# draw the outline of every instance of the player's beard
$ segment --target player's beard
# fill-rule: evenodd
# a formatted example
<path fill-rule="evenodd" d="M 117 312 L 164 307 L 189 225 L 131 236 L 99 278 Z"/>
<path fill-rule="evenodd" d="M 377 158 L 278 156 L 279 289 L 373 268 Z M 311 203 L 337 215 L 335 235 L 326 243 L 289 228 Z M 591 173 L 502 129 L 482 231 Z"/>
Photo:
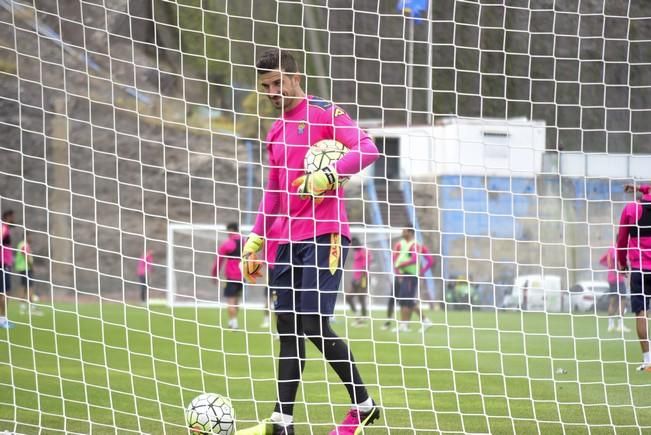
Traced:
<path fill-rule="evenodd" d="M 273 106 L 277 109 L 282 109 L 283 107 L 284 96 L 282 95 L 276 95 L 274 96 L 270 96 L 269 99 Z"/>
<path fill-rule="evenodd" d="M 280 110 L 284 112 L 291 109 L 294 105 L 297 98 L 293 96 L 282 94 L 283 95 L 278 95 L 270 97 L 269 98 L 270 101 L 275 108 Z"/>

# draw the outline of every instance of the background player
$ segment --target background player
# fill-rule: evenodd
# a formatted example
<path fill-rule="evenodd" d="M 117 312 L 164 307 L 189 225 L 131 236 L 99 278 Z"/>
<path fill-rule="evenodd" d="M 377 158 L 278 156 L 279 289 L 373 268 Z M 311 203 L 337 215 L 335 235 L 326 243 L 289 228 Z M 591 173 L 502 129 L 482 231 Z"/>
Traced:
<path fill-rule="evenodd" d="M 242 274 L 239 267 L 241 252 L 241 237 L 239 231 L 239 224 L 232 222 L 227 225 L 228 238 L 218 248 L 218 254 L 213 265 L 212 274 L 215 280 L 218 280 L 222 269 L 224 269 L 224 275 L 226 282 L 223 292 L 228 308 L 228 314 L 229 318 L 228 325 L 230 329 L 239 329 L 238 318 L 239 303 L 243 288 L 242 278 Z"/>
<path fill-rule="evenodd" d="M 423 315 L 419 305 L 419 278 L 428 270 L 432 267 L 433 261 L 428 249 L 423 245 L 418 243 L 415 239 L 415 232 L 413 228 L 405 228 L 402 233 L 402 238 L 394 247 L 393 255 L 394 271 L 398 279 L 399 285 L 397 290 L 396 301 L 400 307 L 400 316 L 401 320 L 395 330 L 404 331 L 409 331 L 408 323 L 414 313 L 422 324 L 422 329 L 425 330 L 431 326 L 431 321 Z M 421 267 L 421 260 L 424 260 L 425 264 Z"/>
<path fill-rule="evenodd" d="M 331 103 L 304 93 L 296 60 L 288 53 L 273 49 L 265 52 L 256 64 L 261 87 L 275 108 L 283 113 L 271 128 L 265 141 L 270 168 L 260 210 L 252 232 L 243 249 L 242 266 L 246 280 L 254 280 L 258 275 L 257 253 L 263 248 L 268 229 L 279 219 L 279 245 L 270 281 L 271 289 L 276 292 L 275 311 L 280 343 L 277 390 L 278 400 L 270 419 L 238 433 L 247 435 L 293 434 L 293 413 L 296 396 L 305 361 L 305 336 L 319 349 L 348 391 L 353 406 L 342 423 L 331 434 L 353 434 L 361 432 L 361 428 L 378 418 L 379 410 L 368 394 L 347 344 L 332 330 L 330 323 L 337 297 L 350 234 L 340 180 L 358 172 L 377 159 L 378 151 L 371 139 L 344 111 Z M 341 160 L 308 176 L 304 173 L 303 159 L 310 146 L 323 139 L 335 139 L 350 149 Z"/>
<path fill-rule="evenodd" d="M 618 331 L 631 332 L 624 324 L 624 317 L 627 300 L 626 275 L 627 274 L 617 271 L 616 249 L 612 247 L 600 258 L 600 264 L 608 269 L 608 280 L 610 288 L 608 314 L 608 332 Z"/>
<path fill-rule="evenodd" d="M 25 239 L 23 240 L 17 245 L 14 257 L 14 262 L 13 271 L 20 277 L 21 289 L 21 296 L 25 302 L 21 302 L 21 312 L 25 312 L 29 303 L 35 301 L 36 297 L 33 293 L 32 285 L 33 283 L 34 265 L 31 247 L 31 233 L 27 231 L 25 234 Z M 37 311 L 32 312 L 36 315 L 43 314 Z"/>
<path fill-rule="evenodd" d="M 7 210 L 2 215 L 2 220 L 0 230 L 1 235 L 0 256 L 0 328 L 10 328 L 14 326 L 7 318 L 6 313 L 7 303 L 6 296 L 11 289 L 11 278 L 13 263 L 13 251 L 11 245 L 11 225 L 13 225 L 15 216 L 13 210 Z"/>
<path fill-rule="evenodd" d="M 649 351 L 648 330 L 648 310 L 651 299 L 651 187 L 643 184 L 638 190 L 643 194 L 640 201 L 629 202 L 622 211 L 616 245 L 618 266 L 621 271 L 630 270 L 630 288 L 631 310 L 636 316 L 636 328 L 643 355 L 643 363 L 638 367 L 639 371 L 651 372 L 651 355 Z M 632 190 L 630 185 L 625 187 L 627 191 Z"/>
<path fill-rule="evenodd" d="M 360 326 L 364 325 L 367 314 L 368 284 L 369 280 L 368 270 L 372 261 L 372 254 L 363 246 L 358 238 L 354 237 L 352 240 L 353 262 L 353 274 L 351 286 L 345 297 L 345 298 L 351 309 L 354 316 L 358 316 L 356 301 L 359 302 L 361 318 L 357 318 L 353 324 L 355 326 Z"/>
<path fill-rule="evenodd" d="M 146 303 L 148 299 L 148 284 L 152 269 L 153 261 L 153 251 L 149 248 L 142 256 L 138 261 L 137 270 L 137 274 L 139 279 L 140 285 L 140 295 L 142 303 Z"/>

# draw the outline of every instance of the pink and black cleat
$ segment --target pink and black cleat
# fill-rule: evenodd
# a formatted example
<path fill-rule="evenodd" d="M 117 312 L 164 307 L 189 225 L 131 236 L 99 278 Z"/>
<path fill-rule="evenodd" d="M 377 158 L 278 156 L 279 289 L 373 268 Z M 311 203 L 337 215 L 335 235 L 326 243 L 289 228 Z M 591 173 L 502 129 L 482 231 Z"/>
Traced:
<path fill-rule="evenodd" d="M 342 423 L 338 425 L 335 429 L 330 432 L 330 435 L 358 435 L 362 433 L 364 427 L 371 424 L 380 417 L 380 411 L 374 402 L 371 410 L 363 413 L 358 411 L 356 407 L 350 409 Z"/>

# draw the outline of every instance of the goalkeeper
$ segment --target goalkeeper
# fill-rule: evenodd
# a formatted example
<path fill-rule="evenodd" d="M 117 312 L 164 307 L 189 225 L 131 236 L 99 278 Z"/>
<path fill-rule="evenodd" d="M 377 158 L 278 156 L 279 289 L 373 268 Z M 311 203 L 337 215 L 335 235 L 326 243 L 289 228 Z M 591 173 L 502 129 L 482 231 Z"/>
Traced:
<path fill-rule="evenodd" d="M 271 417 L 256 426 L 239 431 L 239 435 L 294 434 L 293 415 L 296 396 L 305 362 L 305 336 L 309 339 L 324 356 L 347 390 L 353 405 L 343 421 L 330 434 L 355 434 L 379 417 L 379 410 L 367 392 L 348 346 L 332 329 L 328 321 L 334 310 L 342 275 L 342 268 L 350 238 L 350 233 L 340 180 L 359 172 L 377 159 L 378 151 L 371 139 L 344 111 L 331 103 L 304 93 L 296 61 L 289 53 L 273 49 L 263 53 L 256 66 L 262 91 L 282 114 L 267 133 L 266 146 L 270 169 L 263 197 L 254 227 L 243 249 L 242 267 L 245 279 L 251 282 L 261 275 L 259 254 L 264 245 L 265 233 L 275 224 L 278 229 L 279 243 L 274 267 L 270 275 L 270 286 L 276 295 L 275 306 L 277 329 L 280 339 L 277 387 L 278 399 Z M 310 145 L 325 139 L 335 139 L 350 149 L 341 160 L 308 176 L 304 174 L 303 162 Z"/>

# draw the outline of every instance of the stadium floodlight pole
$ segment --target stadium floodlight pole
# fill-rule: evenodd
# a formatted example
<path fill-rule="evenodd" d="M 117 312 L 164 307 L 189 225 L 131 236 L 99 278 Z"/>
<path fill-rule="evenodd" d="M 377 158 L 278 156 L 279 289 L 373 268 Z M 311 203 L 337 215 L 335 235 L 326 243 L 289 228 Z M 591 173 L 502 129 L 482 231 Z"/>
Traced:
<path fill-rule="evenodd" d="M 422 12 L 426 12 L 429 19 L 429 0 L 399 0 L 396 7 L 398 11 L 402 13 L 405 17 L 409 19 L 407 43 L 408 44 L 407 59 L 407 126 L 412 126 L 413 83 L 414 44 L 414 30 L 415 22 L 423 20 L 419 16 Z M 429 30 L 428 28 L 428 43 L 429 41 Z M 430 56 L 428 52 L 428 62 Z M 431 79 L 427 79 L 429 84 Z M 429 43 L 428 48 L 429 51 Z"/>
<path fill-rule="evenodd" d="M 246 211 L 244 221 L 243 223 L 246 225 L 252 225 L 252 219 L 254 210 L 253 207 L 253 142 L 249 140 L 245 142 L 247 151 L 247 159 L 248 163 L 247 168 L 247 183 L 246 206 Z"/>
<path fill-rule="evenodd" d="M 409 19 L 408 45 L 407 76 L 407 125 L 408 127 L 412 126 L 412 121 L 413 87 L 413 69 L 414 47 L 414 18 Z"/>
<path fill-rule="evenodd" d="M 306 24 L 308 29 L 307 34 L 313 52 L 319 53 L 313 59 L 313 66 L 316 72 L 317 78 L 317 84 L 318 90 L 322 98 L 333 99 L 333 95 L 328 92 L 328 87 L 326 84 L 327 75 L 320 53 L 323 53 L 321 49 L 321 44 L 314 29 L 318 29 L 314 15 L 313 5 L 306 4 L 304 7 Z M 305 72 L 307 72 L 307 61 L 305 67 Z"/>
<path fill-rule="evenodd" d="M 430 21 L 431 13 L 431 4 L 427 2 L 426 20 L 427 27 L 427 82 L 427 92 L 426 90 L 427 102 L 426 106 L 427 110 L 426 120 L 427 118 L 427 125 L 432 125 L 433 119 L 433 100 L 432 77 L 432 37 L 433 28 Z"/>

